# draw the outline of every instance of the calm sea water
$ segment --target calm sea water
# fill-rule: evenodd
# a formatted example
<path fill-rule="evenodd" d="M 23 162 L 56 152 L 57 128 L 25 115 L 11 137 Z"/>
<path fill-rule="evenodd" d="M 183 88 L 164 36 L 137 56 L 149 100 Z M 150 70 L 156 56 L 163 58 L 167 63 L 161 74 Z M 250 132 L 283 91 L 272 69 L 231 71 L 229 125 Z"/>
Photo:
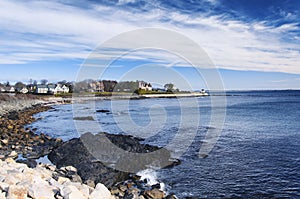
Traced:
<path fill-rule="evenodd" d="M 35 115 L 41 119 L 29 126 L 37 129 L 37 133 L 45 133 L 55 137 L 60 137 L 66 140 L 76 137 L 87 131 L 95 133 L 102 131 L 118 134 L 129 134 L 145 138 L 146 143 L 162 146 L 167 146 L 177 135 L 182 136 L 182 145 L 179 144 L 171 149 L 174 155 L 181 154 L 182 164 L 173 168 L 164 169 L 156 171 L 158 178 L 166 184 L 169 191 L 173 192 L 180 198 L 188 197 L 209 198 L 300 198 L 300 91 L 249 91 L 245 92 L 226 92 L 227 105 L 211 108 L 211 97 L 202 98 L 158 99 L 105 101 L 87 102 L 74 105 L 63 105 L 55 106 L 53 110 Z M 210 124 L 211 113 L 214 108 L 218 111 L 226 108 L 226 117 L 222 132 L 217 142 L 207 158 L 199 158 L 198 153 L 208 129 L 213 128 L 220 128 Z M 72 118 L 84 116 L 93 116 L 97 122 L 86 120 L 76 120 L 76 126 Z M 191 137 L 191 144 L 188 148 L 183 147 L 187 137 L 195 132 L 195 138 Z M 99 113 L 94 110 L 105 109 L 112 111 L 109 113 Z M 199 127 L 194 125 L 200 120 Z"/>

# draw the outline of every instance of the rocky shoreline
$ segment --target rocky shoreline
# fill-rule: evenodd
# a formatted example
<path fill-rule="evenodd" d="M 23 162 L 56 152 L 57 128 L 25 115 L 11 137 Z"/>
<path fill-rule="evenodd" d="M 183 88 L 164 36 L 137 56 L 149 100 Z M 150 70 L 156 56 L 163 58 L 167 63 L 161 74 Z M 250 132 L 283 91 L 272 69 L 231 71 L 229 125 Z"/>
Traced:
<path fill-rule="evenodd" d="M 51 107 L 42 105 L 41 101 L 30 105 L 26 102 L 28 106 L 22 109 L 19 107 L 10 111 L 5 111 L 6 114 L 1 114 L 0 119 L 0 163 L 1 167 L 0 174 L 0 199 L 5 198 L 110 198 L 144 198 L 149 199 L 172 198 L 177 198 L 172 194 L 167 195 L 162 189 L 160 183 L 153 185 L 149 185 L 146 179 L 141 179 L 141 177 L 133 173 L 119 171 L 108 166 L 105 163 L 97 161 L 81 143 L 81 139 L 77 138 L 64 143 L 60 138 L 52 138 L 43 134 L 38 135 L 29 129 L 24 129 L 24 125 L 34 122 L 33 114 L 51 109 Z M 158 148 L 147 145 L 143 145 L 139 143 L 139 139 L 127 136 L 104 134 L 112 141 L 130 152 L 145 152 L 158 150 Z M 49 155 L 49 159 L 56 165 L 37 164 L 36 159 Z M 171 161 L 168 165 L 175 165 L 179 163 L 178 161 Z M 90 134 L 85 134 L 86 138 L 95 138 Z M 44 190 L 46 194 L 38 190 Z M 35 186 L 40 188 L 35 190 Z"/>

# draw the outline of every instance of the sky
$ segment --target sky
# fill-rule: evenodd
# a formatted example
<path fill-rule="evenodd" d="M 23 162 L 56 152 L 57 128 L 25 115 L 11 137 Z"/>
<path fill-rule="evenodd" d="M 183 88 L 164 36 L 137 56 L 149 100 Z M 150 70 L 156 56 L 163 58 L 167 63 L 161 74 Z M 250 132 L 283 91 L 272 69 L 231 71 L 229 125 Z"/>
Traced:
<path fill-rule="evenodd" d="M 94 68 L 89 74 L 100 79 L 131 80 L 145 80 L 157 85 L 171 82 L 181 89 L 189 89 L 214 88 L 213 81 L 222 82 L 224 89 L 230 90 L 279 89 L 300 89 L 300 1 L 294 0 L 175 0 L 55 0 L 48 1 L 35 0 L 0 0 L 0 82 L 11 82 L 47 79 L 51 82 L 63 80 L 72 81 L 78 81 L 81 74 L 82 68 L 92 63 Z M 125 41 L 117 39 L 131 31 L 133 38 Z M 183 54 L 187 54 L 192 59 L 205 60 L 195 64 L 191 63 Z M 149 45 L 142 49 L 128 50 L 140 43 Z M 107 65 L 107 56 L 122 55 Z M 209 70 L 214 70 L 214 76 L 207 75 Z M 166 37 L 160 29 L 170 33 Z M 97 61 L 92 60 L 93 55 L 98 55 Z M 132 34 L 137 30 L 147 30 L 138 32 L 139 34 Z M 151 47 L 151 43 L 152 39 L 156 39 Z M 101 68 L 96 72 L 95 67 Z M 153 28 L 159 30 L 153 32 Z"/>

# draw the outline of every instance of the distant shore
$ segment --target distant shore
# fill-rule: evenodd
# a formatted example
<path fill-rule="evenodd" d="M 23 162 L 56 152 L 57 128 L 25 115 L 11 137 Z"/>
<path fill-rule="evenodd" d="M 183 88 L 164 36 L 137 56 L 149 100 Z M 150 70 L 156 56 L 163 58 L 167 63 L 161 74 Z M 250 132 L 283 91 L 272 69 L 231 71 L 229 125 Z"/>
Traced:
<path fill-rule="evenodd" d="M 164 94 L 145 94 L 141 95 L 122 93 L 123 94 L 117 93 L 113 93 L 110 95 L 105 95 L 101 96 L 94 94 L 77 94 L 65 96 L 55 97 L 48 97 L 47 100 L 48 102 L 59 103 L 73 103 L 86 101 L 97 100 L 139 100 L 143 99 L 160 98 L 178 98 L 199 97 L 208 97 L 209 95 L 208 93 L 204 93 L 195 92 L 191 93 L 180 93 L 168 94 L 170 93 Z"/>

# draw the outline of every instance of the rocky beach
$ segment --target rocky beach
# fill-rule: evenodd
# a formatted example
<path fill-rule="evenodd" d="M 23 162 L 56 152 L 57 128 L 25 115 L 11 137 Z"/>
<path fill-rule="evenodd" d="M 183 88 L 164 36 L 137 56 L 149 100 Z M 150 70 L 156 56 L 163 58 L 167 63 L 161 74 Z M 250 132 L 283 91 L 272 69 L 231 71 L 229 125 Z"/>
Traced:
<path fill-rule="evenodd" d="M 100 198 L 147 198 L 151 199 L 168 198 L 177 198 L 172 194 L 167 194 L 163 189 L 163 184 L 158 181 L 154 184 L 149 183 L 149 179 L 141 177 L 135 173 L 121 171 L 117 169 L 119 167 L 110 167 L 107 162 L 101 161 L 90 153 L 89 149 L 83 143 L 83 141 L 92 140 L 101 140 L 101 136 L 105 136 L 110 141 L 124 150 L 128 152 L 139 153 L 150 153 L 156 151 L 160 151 L 166 159 L 162 160 L 161 164 L 168 166 L 173 166 L 179 164 L 179 161 L 171 160 L 169 152 L 154 146 L 146 145 L 140 143 L 141 139 L 123 135 L 112 135 L 105 133 L 101 133 L 97 135 L 93 135 L 89 133 L 85 134 L 80 138 L 75 138 L 64 143 L 60 138 L 52 138 L 42 133 L 36 134 L 34 129 L 24 128 L 25 125 L 35 121 L 34 114 L 51 109 L 49 105 L 49 99 L 35 98 L 25 98 L 21 96 L 7 96 L 1 95 L 0 112 L 0 198 L 35 198 L 39 199 L 46 198 Z M 137 164 L 142 165 L 142 169 L 147 169 L 146 165 L 151 163 L 151 159 L 136 160 L 132 159 L 133 157 L 121 156 L 115 164 L 119 165 L 127 161 L 137 161 L 132 165 Z M 38 158 L 48 157 L 53 164 L 37 163 Z M 96 149 L 102 149 L 108 143 L 100 142 L 100 148 Z M 105 155 L 109 155 L 109 151 L 105 151 Z"/>

